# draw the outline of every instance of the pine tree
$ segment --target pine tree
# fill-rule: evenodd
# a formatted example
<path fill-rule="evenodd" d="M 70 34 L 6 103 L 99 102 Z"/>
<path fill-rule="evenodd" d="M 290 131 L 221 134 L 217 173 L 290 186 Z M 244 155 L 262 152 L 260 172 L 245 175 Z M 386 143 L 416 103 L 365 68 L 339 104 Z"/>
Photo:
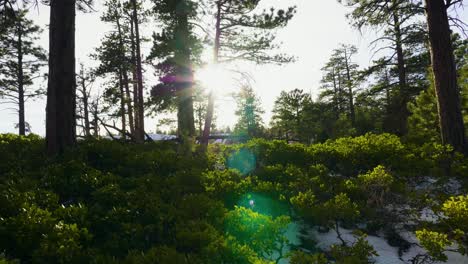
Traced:
<path fill-rule="evenodd" d="M 284 54 L 270 54 L 270 50 L 275 50 L 278 46 L 274 44 L 275 36 L 272 32 L 275 29 L 286 26 L 293 16 L 296 8 L 292 7 L 285 10 L 276 10 L 272 8 L 268 11 L 264 10 L 260 13 L 256 13 L 260 0 L 213 0 L 208 2 L 213 9 L 215 18 L 214 59 L 213 63 L 216 64 L 238 60 L 251 61 L 258 64 L 267 63 L 284 63 L 291 62 L 292 58 Z M 208 138 L 210 134 L 211 124 L 214 111 L 214 96 L 211 92 L 209 96 L 209 100 L 202 142 L 205 147 L 208 143 Z"/>
<path fill-rule="evenodd" d="M 410 103 L 408 106 L 412 114 L 408 120 L 408 128 L 409 126 L 408 138 L 412 143 L 422 144 L 428 142 L 433 142 L 442 143 L 439 119 L 437 109 L 437 101 L 434 84 L 434 78 L 432 74 L 429 74 L 430 78 L 430 84 L 427 90 L 423 91 L 416 99 L 414 103 Z M 465 122 L 466 124 L 468 120 L 468 87 L 467 83 L 468 63 L 466 52 L 468 45 L 468 40 L 461 40 L 459 34 L 454 34 L 452 38 L 454 45 L 454 52 L 457 72 L 461 90 L 462 110 Z"/>
<path fill-rule="evenodd" d="M 197 17 L 197 6 L 196 2 L 189 0 L 180 0 L 174 1 L 165 0 L 161 1 L 154 1 L 154 10 L 159 21 L 163 22 L 163 32 L 153 35 L 153 47 L 149 59 L 153 60 L 158 59 L 157 67 L 162 76 L 160 85 L 155 87 L 152 92 L 153 96 L 167 94 L 176 96 L 178 124 L 178 134 L 180 139 L 185 142 L 191 142 L 195 136 L 195 131 L 193 103 L 193 67 L 200 54 L 201 48 L 200 42 L 193 30 L 194 25 L 190 22 Z"/>
<path fill-rule="evenodd" d="M 357 51 L 356 46 L 340 44 L 340 47 L 334 50 L 330 59 L 322 70 L 323 71 L 322 86 L 323 91 L 320 95 L 320 98 L 325 100 L 332 104 L 335 111 L 336 111 L 335 115 L 338 120 L 341 113 L 346 113 L 353 127 L 355 126 L 356 118 L 356 113 L 354 101 L 355 95 L 355 91 L 359 83 L 359 78 L 358 65 L 353 62 L 353 58 Z"/>
<path fill-rule="evenodd" d="M 408 107 L 412 115 L 408 119 L 408 139 L 412 142 L 421 145 L 428 142 L 435 142 L 440 143 L 440 128 L 437 113 L 437 106 L 434 85 L 430 85 L 428 89 L 422 92 L 416 98 L 414 103 L 409 103 Z"/>
<path fill-rule="evenodd" d="M 449 144 L 453 146 L 455 150 L 462 152 L 468 152 L 468 147 L 463 120 L 460 97 L 460 90 L 457 81 L 457 74 L 454 53 L 454 49 L 451 37 L 451 33 L 447 9 L 453 4 L 460 1 L 444 0 L 426 0 L 426 15 L 428 27 L 431 50 L 431 59 L 434 78 L 435 89 L 438 102 L 438 107 L 439 119 L 443 144 Z"/>
<path fill-rule="evenodd" d="M 295 89 L 289 92 L 282 91 L 279 97 L 275 101 L 273 110 L 272 127 L 279 132 L 280 138 L 284 138 L 287 140 L 292 140 L 307 141 L 310 137 L 307 132 L 307 127 L 313 126 L 313 121 L 307 119 L 312 102 L 310 95 L 299 89 Z"/>
<path fill-rule="evenodd" d="M 59 1 L 53 0 L 50 4 L 49 45 L 49 68 L 47 92 L 46 123 L 46 140 L 47 152 L 52 155 L 59 154 L 65 151 L 65 149 L 75 146 L 76 142 L 76 87 L 75 64 L 75 21 L 76 9 L 83 10 L 92 5 L 93 0 L 63 0 Z"/>
<path fill-rule="evenodd" d="M 388 109 L 387 121 L 385 123 L 387 131 L 401 135 L 405 134 L 407 129 L 406 125 L 409 114 L 407 107 L 407 103 L 425 87 L 418 82 L 419 76 L 425 76 L 428 60 L 424 61 L 425 51 L 424 46 L 426 38 L 424 27 L 418 21 L 418 17 L 422 17 L 423 11 L 420 1 L 392 0 L 344 0 L 340 2 L 354 9 L 348 16 L 351 24 L 359 30 L 368 27 L 378 32 L 382 32 L 380 36 L 371 43 L 377 47 L 375 52 L 386 51 L 390 51 L 388 55 L 376 61 L 374 65 L 368 69 L 368 74 L 377 73 L 373 70 L 378 70 L 385 66 L 389 70 L 385 72 L 391 81 L 390 103 Z"/>
<path fill-rule="evenodd" d="M 0 20 L 0 28 L 2 28 L 0 35 L 0 99 L 7 103 L 14 104 L 19 118 L 17 126 L 19 130 L 19 135 L 24 135 L 27 131 L 27 123 L 25 120 L 25 104 L 27 100 L 37 98 L 45 93 L 34 80 L 40 77 L 45 77 L 41 71 L 42 67 L 46 65 L 47 58 L 44 50 L 39 46 L 36 43 L 42 30 L 30 20 L 26 18 L 27 10 L 19 10 L 13 15 L 7 16 Z"/>
<path fill-rule="evenodd" d="M 93 76 L 92 72 L 86 70 L 83 64 L 81 64 L 79 73 L 77 75 L 77 92 L 78 90 L 77 97 L 77 118 L 83 122 L 77 126 L 81 127 L 84 135 L 84 137 L 91 137 L 91 123 L 92 125 L 90 114 L 91 106 L 90 108 L 91 100 L 91 87 L 93 83 L 95 76 Z"/>
<path fill-rule="evenodd" d="M 237 122 L 234 128 L 234 133 L 242 136 L 246 136 L 249 138 L 253 138 L 262 136 L 264 128 L 261 114 L 264 114 L 264 111 L 261 107 L 260 100 L 250 85 L 244 84 L 240 89 L 240 91 L 234 95 L 236 100 L 237 108 L 235 113 L 238 118 Z"/>

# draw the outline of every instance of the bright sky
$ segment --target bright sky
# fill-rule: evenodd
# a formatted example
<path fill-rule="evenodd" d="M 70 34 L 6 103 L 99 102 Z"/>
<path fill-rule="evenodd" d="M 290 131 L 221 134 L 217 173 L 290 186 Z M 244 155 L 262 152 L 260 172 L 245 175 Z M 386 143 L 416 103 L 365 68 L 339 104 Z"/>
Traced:
<path fill-rule="evenodd" d="M 248 71 L 254 78 L 253 87 L 261 99 L 265 113 L 264 120 L 267 125 L 270 120 L 272 107 L 276 98 L 282 90 L 291 90 L 297 88 L 313 93 L 314 98 L 317 94 L 321 77 L 321 69 L 335 48 L 341 43 L 357 45 L 359 53 L 354 60 L 363 67 L 370 65 L 372 52 L 368 46 L 373 37 L 371 33 L 360 33 L 348 25 L 345 15 L 349 10 L 340 5 L 336 0 L 319 1 L 315 0 L 262 0 L 265 7 L 273 6 L 282 7 L 296 5 L 298 11 L 296 15 L 287 27 L 278 31 L 278 41 L 283 43 L 281 51 L 297 57 L 297 62 L 283 66 L 267 65 L 258 66 L 242 64 L 242 70 Z M 99 45 L 101 39 L 110 28 L 100 21 L 101 1 L 97 0 L 96 9 L 98 13 L 78 13 L 76 24 L 76 55 L 78 62 L 83 62 L 89 66 L 95 66 L 87 56 Z M 45 135 L 45 98 L 32 102 L 28 102 L 26 106 L 26 121 L 31 124 L 33 133 Z M 232 99 L 225 97 L 217 100 L 217 121 L 218 127 L 233 126 L 236 120 L 234 113 L 235 105 Z M 40 6 L 38 10 L 33 10 L 29 16 L 45 29 L 40 44 L 47 49 L 48 45 L 48 32 L 46 27 L 49 17 L 48 7 Z M 9 106 L 1 105 L 0 112 L 0 133 L 11 132 L 16 133 L 14 126 L 17 121 L 17 115 L 12 111 L 2 110 Z M 156 131 L 157 120 L 148 118 L 146 126 L 148 132 Z M 144 27 L 144 32 L 148 37 L 155 26 L 148 24 Z M 468 11 L 462 10 L 461 16 L 466 22 L 468 15 Z M 152 76 L 152 67 L 146 67 L 148 77 Z M 146 83 L 146 88 L 150 87 L 153 83 Z M 41 83 L 44 87 L 47 83 Z"/>

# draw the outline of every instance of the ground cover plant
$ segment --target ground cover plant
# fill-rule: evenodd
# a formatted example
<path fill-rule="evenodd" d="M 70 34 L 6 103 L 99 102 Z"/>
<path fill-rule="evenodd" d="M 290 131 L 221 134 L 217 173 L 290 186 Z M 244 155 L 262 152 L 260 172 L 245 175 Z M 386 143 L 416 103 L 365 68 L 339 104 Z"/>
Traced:
<path fill-rule="evenodd" d="M 468 161 L 461 155 L 453 154 L 451 150 L 435 145 L 416 148 L 402 143 L 398 137 L 387 134 L 345 138 L 314 145 L 290 144 L 280 141 L 255 140 L 235 145 L 212 145 L 205 156 L 197 152 L 192 155 L 179 154 L 176 142 L 147 143 L 139 145 L 107 140 L 84 140 L 60 158 L 50 159 L 44 153 L 44 140 L 34 135 L 20 136 L 6 134 L 0 136 L 0 250 L 2 263 L 306 263 L 372 263 L 379 254 L 366 236 L 380 234 L 403 255 L 413 245 L 400 235 L 404 230 L 415 234 L 419 247 L 426 249 L 411 258 L 412 263 L 429 263 L 433 261 L 448 261 L 447 253 L 455 251 L 465 255 L 467 243 L 466 227 L 468 210 L 464 175 L 468 175 Z M 335 233 L 336 242 L 328 248 L 320 248 L 306 230 Z M 431 193 L 421 189 L 427 179 L 437 179 L 431 186 Z M 422 209 L 432 211 L 432 219 L 420 218 Z M 447 181 L 459 183 L 457 189 L 448 189 Z M 441 164 L 449 165 L 450 175 L 441 170 Z M 291 225 L 304 230 L 291 233 Z"/>

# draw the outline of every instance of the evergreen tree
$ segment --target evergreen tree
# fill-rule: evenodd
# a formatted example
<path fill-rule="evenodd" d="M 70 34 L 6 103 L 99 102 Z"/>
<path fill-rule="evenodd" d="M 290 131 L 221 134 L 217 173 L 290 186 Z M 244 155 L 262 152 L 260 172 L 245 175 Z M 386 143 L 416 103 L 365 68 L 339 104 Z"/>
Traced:
<path fill-rule="evenodd" d="M 310 95 L 299 89 L 295 89 L 289 92 L 282 91 L 280 95 L 275 101 L 273 110 L 272 125 L 273 129 L 277 131 L 279 137 L 288 140 L 293 140 L 306 141 L 311 136 L 307 134 L 307 128 L 314 125 L 312 120 L 306 120 L 308 111 L 312 102 Z"/>
<path fill-rule="evenodd" d="M 86 70 L 83 64 L 81 64 L 79 73 L 77 75 L 77 92 L 78 90 L 77 97 L 77 118 L 82 122 L 77 125 L 81 127 L 85 138 L 91 136 L 91 123 L 92 125 L 90 113 L 91 107 L 91 86 L 95 78 L 92 72 Z"/>
<path fill-rule="evenodd" d="M 426 0 L 426 14 L 431 50 L 431 59 L 434 78 L 435 89 L 438 102 L 438 111 L 442 140 L 443 144 L 449 144 L 453 146 L 455 150 L 462 152 L 468 152 L 468 147 L 463 120 L 460 97 L 460 90 L 457 81 L 457 74 L 454 53 L 454 49 L 451 37 L 451 33 L 447 9 L 452 5 L 460 1 L 444 0 Z"/>
<path fill-rule="evenodd" d="M 101 62 L 95 71 L 95 75 L 106 78 L 106 84 L 104 92 L 104 99 L 108 104 L 108 110 L 112 110 L 117 106 L 116 112 L 110 114 L 112 116 L 119 117 L 121 122 L 120 134 L 125 137 L 126 131 L 126 117 L 127 111 L 125 105 L 126 99 L 124 79 L 123 76 L 122 65 L 125 65 L 125 61 L 122 61 L 122 50 L 119 44 L 120 43 L 118 33 L 112 31 L 110 34 L 106 35 L 101 44 L 101 46 L 96 49 L 96 53 L 91 56 Z"/>
<path fill-rule="evenodd" d="M 193 106 L 193 67 L 199 56 L 201 49 L 200 43 L 193 31 L 193 23 L 189 22 L 197 17 L 197 5 L 194 1 L 188 0 L 179 0 L 175 1 L 165 0 L 160 1 L 154 1 L 154 11 L 158 20 L 163 23 L 163 31 L 157 34 L 153 34 L 153 47 L 149 59 L 158 59 L 157 67 L 163 77 L 160 79 L 161 85 L 155 87 L 152 92 L 154 95 L 163 94 L 176 95 L 177 112 L 178 120 L 178 134 L 180 139 L 189 142 L 195 135 L 194 113 Z"/>
<path fill-rule="evenodd" d="M 130 11 L 131 25 L 131 31 L 132 61 L 135 66 L 134 73 L 134 78 L 135 83 L 134 92 L 135 116 L 135 137 L 137 141 L 141 143 L 145 140 L 144 109 L 144 98 L 143 93 L 144 89 L 143 82 L 143 75 L 142 62 L 141 47 L 142 37 L 140 36 L 140 32 L 139 27 L 142 20 L 139 10 L 141 10 L 141 5 L 137 3 L 137 0 L 130 0 L 127 7 Z"/>
<path fill-rule="evenodd" d="M 25 120 L 25 102 L 29 99 L 33 99 L 44 94 L 44 92 L 36 83 L 36 87 L 32 87 L 35 79 L 44 76 L 41 72 L 42 67 L 45 66 L 47 58 L 44 50 L 36 43 L 42 30 L 30 20 L 26 18 L 26 10 L 18 10 L 15 15 L 5 17 L 0 20 L 0 28 L 2 28 L 0 35 L 0 99 L 7 103 L 11 103 L 15 105 L 19 118 L 17 126 L 19 130 L 19 135 L 24 135 L 27 131 L 27 123 Z"/>
<path fill-rule="evenodd" d="M 267 63 L 286 63 L 292 61 L 292 58 L 283 54 L 270 54 L 270 51 L 279 47 L 273 43 L 276 37 L 272 30 L 285 26 L 292 18 L 295 12 L 295 8 L 291 7 L 286 10 L 276 10 L 272 7 L 269 11 L 265 10 L 256 13 L 261 0 L 210 0 L 209 5 L 214 11 L 215 22 L 214 39 L 214 64 L 238 60 L 251 61 L 258 64 Z M 206 147 L 210 133 L 211 124 L 214 111 L 214 96 L 211 92 L 209 96 L 209 100 L 203 136 L 202 143 Z"/>
<path fill-rule="evenodd" d="M 434 142 L 441 143 L 441 136 L 439 119 L 437 109 L 437 100 L 434 85 L 434 79 L 432 74 L 430 74 L 430 86 L 417 97 L 414 103 L 410 103 L 408 106 L 412 114 L 409 119 L 408 122 L 409 129 L 408 138 L 412 143 L 422 144 L 428 142 Z M 467 55 L 466 51 L 468 47 L 468 40 L 461 40 L 459 34 L 454 34 L 452 38 L 455 50 L 454 52 L 457 71 L 461 90 L 462 110 L 465 122 L 468 121 L 468 110 L 467 106 L 468 98 L 467 74 L 468 64 Z"/>
<path fill-rule="evenodd" d="M 133 100 L 131 95 L 129 74 L 132 69 L 136 67 L 136 62 L 132 59 L 131 48 L 131 30 L 132 16 L 125 20 L 126 13 L 134 14 L 128 3 L 122 4 L 120 0 L 107 0 L 103 5 L 107 8 L 101 17 L 101 20 L 111 25 L 113 29 L 110 33 L 106 34 L 102 41 L 101 46 L 96 49 L 96 53 L 91 56 L 99 61 L 99 65 L 95 71 L 96 75 L 107 79 L 107 85 L 104 94 L 106 96 L 105 101 L 109 103 L 108 107 L 109 111 L 117 106 L 116 111 L 110 115 L 120 118 L 121 127 L 119 131 L 122 136 L 129 135 L 134 139 L 137 139 L 135 133 L 135 117 L 139 118 L 134 111 L 134 106 L 139 107 L 135 104 L 131 104 Z M 134 80 L 135 84 L 133 92 L 138 92 L 138 82 Z M 130 133 L 126 133 L 129 129 Z"/>
<path fill-rule="evenodd" d="M 46 121 L 46 144 L 48 153 L 54 155 L 64 152 L 66 148 L 73 147 L 76 143 L 76 87 L 75 64 L 75 23 L 76 7 L 80 10 L 84 10 L 92 4 L 93 0 L 63 0 L 59 1 L 53 0 L 50 3 L 49 44 L 49 68 L 47 94 Z"/>
<path fill-rule="evenodd" d="M 437 106 L 434 86 L 430 85 L 428 89 L 419 94 L 414 103 L 409 103 L 408 107 L 412 115 L 408 119 L 408 139 L 412 142 L 421 145 L 428 142 L 435 142 L 440 143 L 440 131 L 437 113 Z"/>
<path fill-rule="evenodd" d="M 428 65 L 427 52 L 424 48 L 425 40 L 427 39 L 423 25 L 418 20 L 422 15 L 421 1 L 391 0 L 350 0 L 346 1 L 342 0 L 345 5 L 353 8 L 353 10 L 348 16 L 352 25 L 360 30 L 366 27 L 373 29 L 382 34 L 372 42 L 376 47 L 376 54 L 380 51 L 386 50 L 390 51 L 387 56 L 375 61 L 374 65 L 368 69 L 367 74 L 375 74 L 381 72 L 382 67 L 388 68 L 385 73 L 391 84 L 391 92 L 388 93 L 390 101 L 387 109 L 388 113 L 384 122 L 386 131 L 402 135 L 406 133 L 406 122 L 409 112 L 406 106 L 426 85 L 420 85 L 418 80 L 425 79 L 426 70 Z"/>
<path fill-rule="evenodd" d="M 237 106 L 235 113 L 238 117 L 237 123 L 235 125 L 234 129 L 234 133 L 251 138 L 259 137 L 262 136 L 264 128 L 261 114 L 264 114 L 264 111 L 261 107 L 260 100 L 250 85 L 244 84 L 240 89 L 240 91 L 234 96 L 236 100 Z"/>
<path fill-rule="evenodd" d="M 359 83 L 359 78 L 358 65 L 352 62 L 353 57 L 357 52 L 356 46 L 340 44 L 340 47 L 334 50 L 330 59 L 322 70 L 323 71 L 322 86 L 323 91 L 320 95 L 321 98 L 333 105 L 334 110 L 336 111 L 335 115 L 337 120 L 341 113 L 346 113 L 349 118 L 352 126 L 355 126 L 356 118 L 356 113 L 354 101 L 355 95 L 355 91 Z"/>

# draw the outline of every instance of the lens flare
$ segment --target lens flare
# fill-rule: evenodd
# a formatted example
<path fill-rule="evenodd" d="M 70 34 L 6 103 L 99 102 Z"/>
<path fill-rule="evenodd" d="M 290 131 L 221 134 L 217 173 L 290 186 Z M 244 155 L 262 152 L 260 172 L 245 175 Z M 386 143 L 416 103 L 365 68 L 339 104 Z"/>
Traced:
<path fill-rule="evenodd" d="M 208 65 L 199 69 L 195 73 L 195 81 L 199 83 L 206 89 L 210 92 L 219 93 L 221 91 L 225 92 L 229 92 L 233 90 L 235 85 L 235 80 L 233 72 L 226 69 L 220 65 L 211 64 L 213 65 Z"/>
<path fill-rule="evenodd" d="M 233 153 L 228 157 L 227 162 L 228 167 L 232 169 L 236 169 L 243 175 L 249 174 L 251 172 L 256 168 L 256 158 L 254 154 L 251 150 L 245 149 L 241 149 L 238 151 Z"/>

